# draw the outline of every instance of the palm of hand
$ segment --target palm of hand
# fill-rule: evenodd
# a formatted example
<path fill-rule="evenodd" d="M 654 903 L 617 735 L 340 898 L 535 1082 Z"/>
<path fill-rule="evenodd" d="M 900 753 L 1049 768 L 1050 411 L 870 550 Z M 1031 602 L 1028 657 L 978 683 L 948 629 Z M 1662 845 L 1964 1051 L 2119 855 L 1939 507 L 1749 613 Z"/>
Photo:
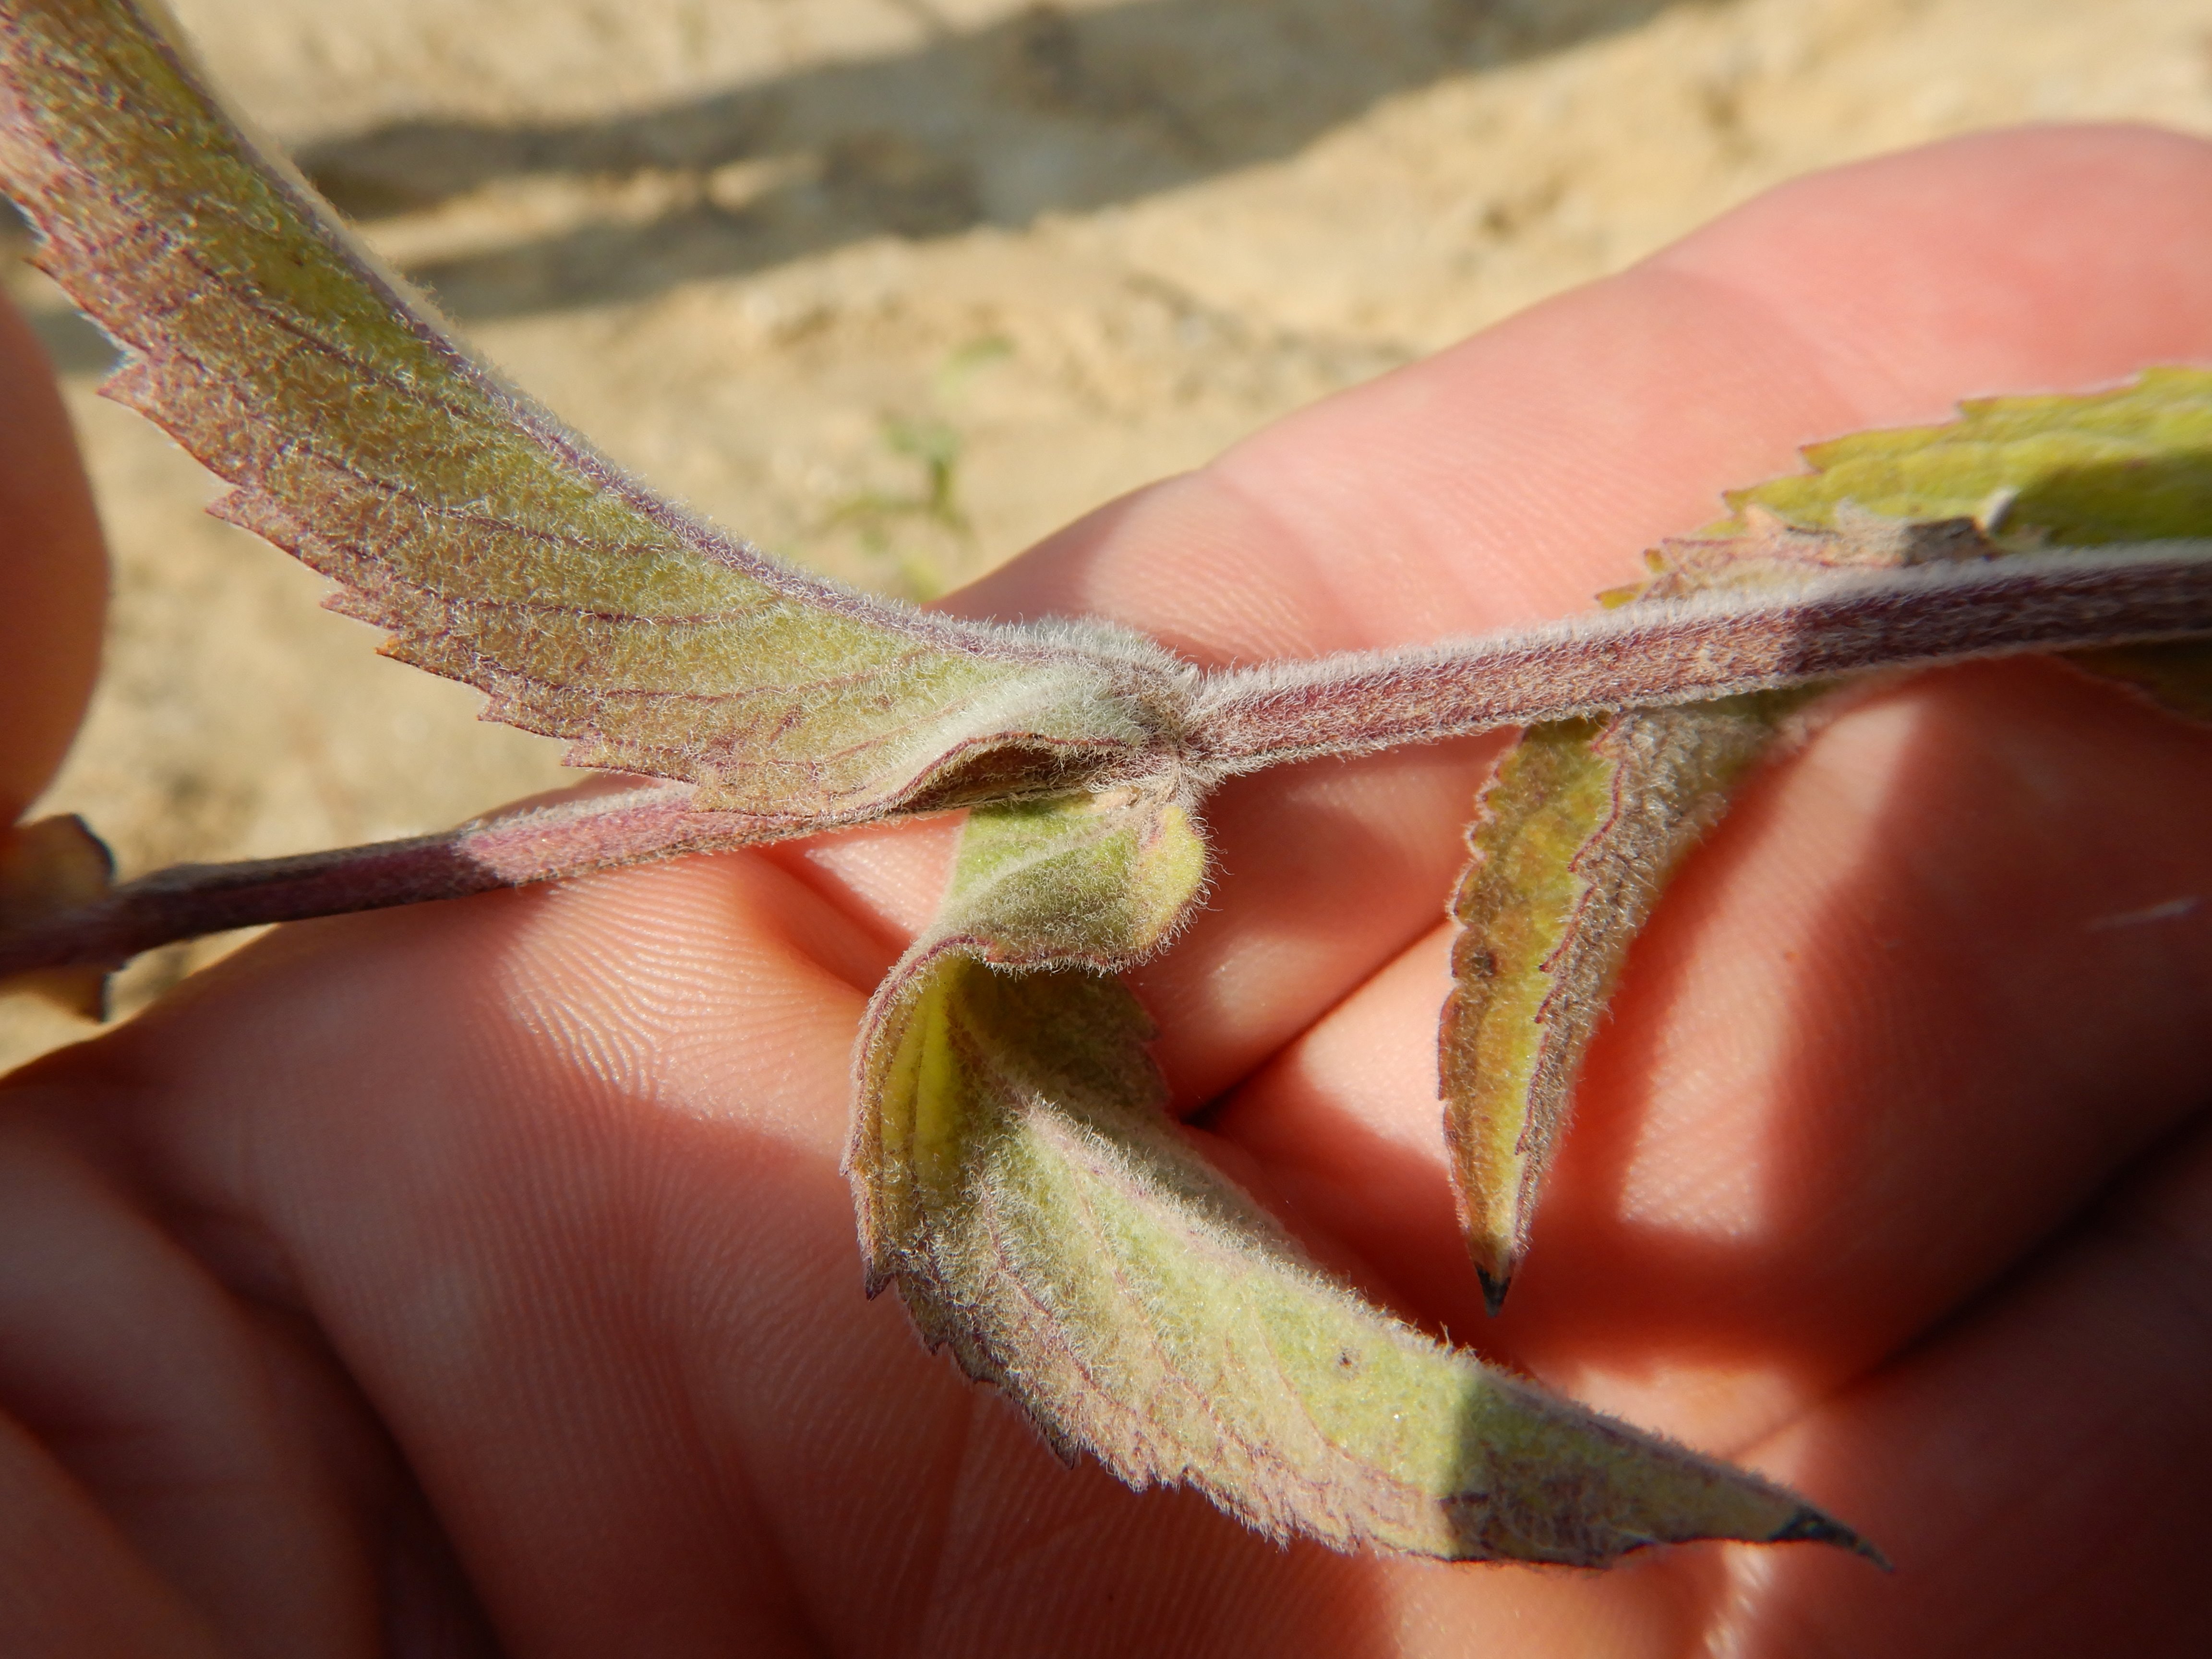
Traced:
<path fill-rule="evenodd" d="M 2201 1030 L 2212 940 L 2202 915 L 2110 925 L 2207 884 L 2208 740 L 2046 663 L 1958 670 L 1866 702 L 1762 783 L 1684 878 L 1636 954 L 1510 1312 L 1488 1328 L 1449 1213 L 1429 1068 L 1443 952 L 1436 916 L 1486 744 L 1291 770 L 1231 786 L 1212 811 L 1223 878 L 1193 935 L 1137 981 L 1164 1029 L 1160 1059 L 1223 1160 L 1367 1288 L 1630 1417 L 1770 1468 L 1865 1528 L 1901 1562 L 1894 1580 L 1808 1552 L 1674 1551 L 1598 1577 L 1279 1553 L 1188 1494 L 1133 1496 L 1091 1467 L 1065 1471 L 1011 1412 L 921 1351 L 896 1307 L 862 1300 L 839 1153 L 860 1010 L 941 882 L 949 834 L 927 823 L 283 931 L 116 1035 L 25 1073 L 0 1127 L 0 1380 L 9 1542 L 0 1609 L 64 1651 L 343 1653 L 494 1631 L 509 1653 L 936 1649 L 990 1652 L 1460 1651 L 1513 1632 L 1519 1652 L 1685 1650 L 1724 1629 L 1748 1650 L 2161 1647 L 2195 1614 L 2174 1602 L 2205 1443 L 2184 1268 L 2212 1232 Z M 1960 392 L 2082 383 L 2212 351 L 2211 222 L 2212 150 L 2116 131 L 1984 139 L 1796 185 L 1632 272 L 1286 422 L 1200 473 L 1115 504 L 963 598 L 979 614 L 1099 610 L 1203 658 L 1307 654 L 1561 613 L 1620 574 L 1620 552 L 1699 520 L 1718 484 L 1778 469 L 1814 434 L 1938 415 Z M 61 716 L 33 683 L 15 783 L 50 763 Z M 2021 1563 L 2063 1553 L 2073 1574 L 2023 1586 Z M 2156 1171 L 2121 1172 L 2164 1136 Z"/>

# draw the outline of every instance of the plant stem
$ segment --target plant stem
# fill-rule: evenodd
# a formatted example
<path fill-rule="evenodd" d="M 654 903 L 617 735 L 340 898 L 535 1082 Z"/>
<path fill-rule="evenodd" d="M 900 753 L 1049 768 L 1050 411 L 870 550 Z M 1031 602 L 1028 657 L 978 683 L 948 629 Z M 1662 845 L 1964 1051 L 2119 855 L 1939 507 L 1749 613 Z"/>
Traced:
<path fill-rule="evenodd" d="M 1857 673 L 1978 658 L 2170 640 L 2212 634 L 2212 541 L 2171 541 L 1886 570 L 1826 573 L 1793 586 L 1643 604 L 1571 623 L 1409 650 L 1351 653 L 1213 676 L 1199 693 L 1193 761 L 1217 777 L 1321 755 L 1356 753 L 1621 708 L 1699 701 Z"/>
<path fill-rule="evenodd" d="M 1646 604 L 1567 624 L 1401 651 L 1346 653 L 1211 677 L 1199 692 L 1183 762 L 1202 781 L 1320 755 L 1354 753 L 1623 708 L 1691 702 L 1872 671 L 1990 656 L 2212 635 L 2212 542 L 2167 542 L 1897 570 L 1827 574 L 1791 588 Z M 804 827 L 694 807 L 691 785 L 661 784 L 506 811 L 441 834 L 276 860 L 173 867 L 123 884 L 78 907 L 29 917 L 0 933 L 0 980 L 35 969 L 82 964 L 113 966 L 161 944 L 245 927 L 453 897 L 805 833 Z M 1000 792 L 1009 798 L 1047 787 L 1035 778 L 1008 777 Z M 1076 781 L 1062 769 L 1049 783 L 1060 790 Z"/>
<path fill-rule="evenodd" d="M 790 833 L 782 829 L 763 834 L 758 821 L 742 814 L 693 810 L 691 785 L 669 783 L 505 811 L 439 834 L 263 860 L 172 866 L 123 884 L 82 906 L 39 917 L 0 934 L 0 980 L 33 969 L 82 964 L 112 967 L 157 945 L 218 932 L 312 917 L 457 897 L 699 851 L 721 850 Z"/>

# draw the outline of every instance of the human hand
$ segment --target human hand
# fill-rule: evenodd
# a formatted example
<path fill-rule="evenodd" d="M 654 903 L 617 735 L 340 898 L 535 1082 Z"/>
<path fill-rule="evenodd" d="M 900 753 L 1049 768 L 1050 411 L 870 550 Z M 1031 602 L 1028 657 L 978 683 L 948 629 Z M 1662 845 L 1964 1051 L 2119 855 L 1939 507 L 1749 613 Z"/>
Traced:
<path fill-rule="evenodd" d="M 2204 912 L 2130 921 L 2211 881 L 2212 740 L 2048 662 L 1953 669 L 1863 702 L 1758 784 L 1680 878 L 1632 959 L 1505 1316 L 1488 1322 L 1450 1215 L 1431 1069 L 1445 940 L 1437 921 L 1488 743 L 1287 769 L 1229 785 L 1210 810 L 1220 872 L 1208 913 L 1135 983 L 1164 1028 L 1158 1055 L 1223 1162 L 1367 1289 L 1578 1395 L 1790 1480 L 1893 1554 L 1894 1577 L 1831 1552 L 1701 1547 L 1647 1554 L 1604 1575 L 1353 1558 L 1260 1540 L 1188 1492 L 1131 1494 L 1090 1464 L 1067 1471 L 1003 1402 L 921 1350 L 892 1300 L 863 1301 L 840 1153 L 860 1008 L 936 896 L 952 832 L 927 823 L 283 930 L 198 977 L 128 1027 L 20 1075 L 0 1118 L 0 1619 L 26 1653 L 162 1653 L 570 1652 L 1355 1653 L 2180 1650 L 2212 1620 L 2188 1601 L 2207 1342 L 2191 1314 L 2212 1231 L 2204 1029 L 2212 936 Z M 1633 550 L 1711 516 L 1715 490 L 1789 468 L 1797 442 L 1867 425 L 1941 418 L 1959 394 L 2085 385 L 2212 349 L 2212 149 L 2151 133 L 2099 131 L 1985 137 L 1802 182 L 1631 271 L 1274 427 L 1212 466 L 1107 507 L 958 599 L 971 612 L 1102 611 L 1211 662 L 1419 640 L 1571 611 L 1634 572 Z M 27 781 L 58 755 L 69 699 L 42 695 L 4 731 Z M 82 585 L 10 599 L 54 641 L 87 638 Z M 81 533 L 38 531 L 5 566 L 10 580 L 84 566 Z M 83 644 L 55 653 L 51 684 L 82 683 Z M 50 443 L 36 385 L 6 387 Z"/>

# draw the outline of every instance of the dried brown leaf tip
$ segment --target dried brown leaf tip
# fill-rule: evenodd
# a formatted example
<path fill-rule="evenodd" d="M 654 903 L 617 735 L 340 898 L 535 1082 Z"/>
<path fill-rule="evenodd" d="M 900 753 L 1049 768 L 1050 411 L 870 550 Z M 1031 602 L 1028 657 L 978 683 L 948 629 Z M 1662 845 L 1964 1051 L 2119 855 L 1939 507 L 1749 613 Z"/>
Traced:
<path fill-rule="evenodd" d="M 0 830 L 0 937 L 34 933 L 52 921 L 100 903 L 111 890 L 113 863 L 108 848 L 76 814 L 45 819 Z M 95 963 L 52 966 L 0 977 L 0 992 L 34 994 L 84 1018 L 105 1018 L 106 980 L 111 963 Z"/>
<path fill-rule="evenodd" d="M 1748 589 L 1766 583 L 1796 581 L 1812 571 L 1849 569 L 1905 569 L 1925 564 L 1994 558 L 2010 550 L 1992 540 L 1982 520 L 1969 516 L 1925 521 L 1888 518 L 1846 501 L 1838 505 L 1831 525 L 1808 526 L 1795 524 L 1753 501 L 1740 514 L 1741 527 L 1693 538 L 1668 538 L 1645 556 L 1655 574 L 1637 596 L 1653 599 L 1679 598 L 1717 588 Z"/>

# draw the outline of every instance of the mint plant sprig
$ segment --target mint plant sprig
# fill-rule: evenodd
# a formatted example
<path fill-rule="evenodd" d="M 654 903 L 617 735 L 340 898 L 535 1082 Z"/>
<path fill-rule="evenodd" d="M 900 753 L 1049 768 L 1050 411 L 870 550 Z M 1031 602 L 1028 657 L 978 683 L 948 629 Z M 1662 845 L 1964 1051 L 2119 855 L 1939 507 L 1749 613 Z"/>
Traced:
<path fill-rule="evenodd" d="M 2212 632 L 2212 519 L 2201 490 L 2082 492 L 2067 480 L 2203 463 L 2212 376 L 2165 370 L 2116 395 L 1980 405 L 1956 427 L 1870 436 L 1815 454 L 1816 474 L 1748 493 L 1729 526 L 1662 550 L 1645 592 L 1592 620 L 1505 635 L 1204 675 L 1142 635 L 1099 623 L 983 625 L 929 615 L 806 578 L 653 499 L 488 373 L 351 242 L 304 185 L 238 132 L 179 54 L 127 0 L 12 0 L 0 7 L 0 175 L 44 237 L 41 262 L 125 350 L 109 392 L 157 421 L 234 487 L 216 508 L 333 578 L 337 607 L 384 629 L 390 653 L 478 687 L 495 717 L 568 739 L 572 762 L 666 780 L 383 847 L 167 872 L 110 889 L 96 842 L 67 822 L 24 830 L 0 890 L 0 971 L 82 984 L 149 944 L 246 923 L 425 900 L 963 806 L 970 811 L 944 908 L 877 993 L 861 1039 L 848 1162 L 870 1289 L 896 1284 L 926 1336 L 1012 1394 L 1063 1451 L 1091 1453 L 1130 1482 L 1189 1481 L 1263 1531 L 1431 1554 L 1601 1564 L 1650 1542 L 1707 1537 L 1865 1544 L 1797 1494 L 1537 1390 L 1370 1305 L 1313 1266 L 1282 1227 L 1193 1152 L 1164 1115 L 1142 1010 L 1114 975 L 1170 945 L 1205 884 L 1204 799 L 1221 779 L 1263 767 L 1517 725 L 1531 727 L 1486 792 L 1466 878 L 1442 1073 L 1462 1210 L 1492 1304 L 1504 1296 L 1579 1062 L 1624 951 L 1677 862 L 1762 756 L 1810 717 L 1829 681 L 1966 657 L 2080 649 L 2188 709 L 2202 658 L 2175 641 Z"/>

